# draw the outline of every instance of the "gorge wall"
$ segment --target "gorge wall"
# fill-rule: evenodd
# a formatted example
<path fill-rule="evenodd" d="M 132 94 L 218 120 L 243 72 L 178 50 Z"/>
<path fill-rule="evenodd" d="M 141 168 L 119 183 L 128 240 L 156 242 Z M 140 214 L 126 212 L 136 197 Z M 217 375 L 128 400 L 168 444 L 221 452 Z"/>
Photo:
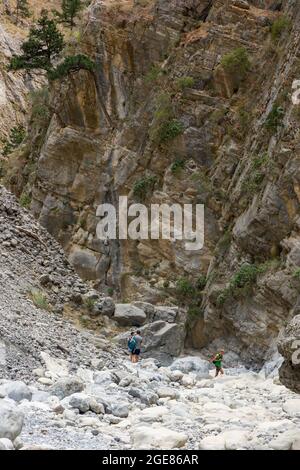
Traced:
<path fill-rule="evenodd" d="M 180 303 L 189 311 L 187 347 L 218 347 L 220 342 L 249 364 L 263 364 L 269 350 L 274 351 L 279 332 L 298 311 L 300 286 L 299 163 L 299 106 L 292 103 L 293 84 L 300 76 L 299 60 L 300 14 L 297 1 L 189 0 L 173 0 L 99 1 L 95 0 L 84 12 L 78 46 L 71 42 L 69 48 L 90 55 L 96 61 L 96 75 L 84 70 L 52 83 L 46 105 L 48 114 L 43 126 L 31 121 L 28 138 L 6 163 L 5 185 L 19 196 L 29 195 L 33 213 L 63 246 L 78 273 L 102 289 L 107 289 L 122 299 Z M 126 240 L 103 242 L 96 237 L 96 210 L 99 204 L 107 202 L 116 204 L 121 195 L 128 195 L 131 202 L 205 204 L 205 245 L 201 251 L 186 251 L 182 241 Z M 230 71 L 224 64 L 223 57 L 237 48 L 245 48 L 250 64 L 244 63 L 245 69 Z M 289 18 L 288 26 L 275 40 L 270 33 L 271 25 L 280 17 Z"/>

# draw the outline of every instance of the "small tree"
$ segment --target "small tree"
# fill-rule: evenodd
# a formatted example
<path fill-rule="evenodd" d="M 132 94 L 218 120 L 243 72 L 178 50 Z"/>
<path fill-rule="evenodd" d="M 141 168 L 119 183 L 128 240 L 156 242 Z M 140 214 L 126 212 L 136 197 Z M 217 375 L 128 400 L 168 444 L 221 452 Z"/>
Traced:
<path fill-rule="evenodd" d="M 57 58 L 63 49 L 64 45 L 63 35 L 60 33 L 54 20 L 49 19 L 47 10 L 43 10 L 37 24 L 31 28 L 28 39 L 23 43 L 21 47 L 23 54 L 13 56 L 10 63 L 10 69 L 14 70 L 23 69 L 31 69 L 40 68 L 48 71 L 53 68 L 52 61 Z"/>
<path fill-rule="evenodd" d="M 15 9 L 16 19 L 18 23 L 20 17 L 27 18 L 31 15 L 30 14 L 28 2 L 27 0 L 16 0 L 16 7 Z"/>
<path fill-rule="evenodd" d="M 80 0 L 62 0 L 61 6 L 62 12 L 58 12 L 57 10 L 53 10 L 53 12 L 56 16 L 59 22 L 63 23 L 70 27 L 72 30 L 75 25 L 75 18 L 78 16 L 79 12 L 83 7 L 83 2 Z"/>

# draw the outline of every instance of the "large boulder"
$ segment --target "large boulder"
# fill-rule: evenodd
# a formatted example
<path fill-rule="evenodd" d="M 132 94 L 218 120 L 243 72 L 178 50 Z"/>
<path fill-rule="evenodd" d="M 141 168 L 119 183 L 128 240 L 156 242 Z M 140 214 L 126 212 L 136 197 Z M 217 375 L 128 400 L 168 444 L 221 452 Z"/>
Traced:
<path fill-rule="evenodd" d="M 69 403 L 70 407 L 78 409 L 81 413 L 86 413 L 90 408 L 90 397 L 87 395 L 83 393 L 75 393 L 70 396 Z"/>
<path fill-rule="evenodd" d="M 30 401 L 32 398 L 32 393 L 30 389 L 24 382 L 18 381 L 11 381 L 9 382 L 4 384 L 0 386 L 0 398 L 8 397 L 8 398 L 12 399 L 17 402 L 21 402 L 22 400 L 26 399 Z"/>
<path fill-rule="evenodd" d="M 184 373 L 188 373 L 191 372 L 195 373 L 202 378 L 207 378 L 209 375 L 210 363 L 207 361 L 200 358 L 196 356 L 187 356 L 187 357 L 176 359 L 172 364 L 170 368 L 175 371 L 180 371 Z"/>
<path fill-rule="evenodd" d="M 73 394 L 76 393 L 83 391 L 84 387 L 84 384 L 82 380 L 76 377 L 69 377 L 65 378 L 61 378 L 50 388 L 50 392 L 54 395 L 61 399 Z"/>
<path fill-rule="evenodd" d="M 187 443 L 188 438 L 185 434 L 178 432 L 162 427 L 155 427 L 151 428 L 142 426 L 133 430 L 131 434 L 131 438 L 133 442 L 135 448 L 140 449 L 147 448 L 151 447 L 157 449 L 171 449 L 183 447 Z"/>
<path fill-rule="evenodd" d="M 138 327 L 142 325 L 146 322 L 147 316 L 143 310 L 131 304 L 116 304 L 115 310 L 114 314 L 113 319 L 118 322 L 119 325 L 124 326 L 134 326 Z"/>
<path fill-rule="evenodd" d="M 0 438 L 6 438 L 14 441 L 21 432 L 24 420 L 24 416 L 22 412 L 17 409 L 17 407 L 13 406 L 9 403 L 4 401 L 5 400 L 0 400 Z"/>
<path fill-rule="evenodd" d="M 296 392 L 300 393 L 300 315 L 297 315 L 290 321 L 285 330 L 280 335 L 278 341 L 278 349 L 280 353 L 284 358 L 284 361 L 279 370 L 279 377 L 281 382 L 288 388 Z"/>
<path fill-rule="evenodd" d="M 114 316 L 115 310 L 115 304 L 112 298 L 110 297 L 103 297 L 105 298 L 101 298 L 97 301 L 94 304 L 91 312 L 92 316 L 103 315 L 110 317 Z"/>
<path fill-rule="evenodd" d="M 147 324 L 140 329 L 143 338 L 142 349 L 143 357 L 152 357 L 156 358 L 163 363 L 169 362 L 168 363 L 172 362 L 172 358 L 180 355 L 183 348 L 185 333 L 184 324 L 170 323 L 163 321 L 157 321 L 151 324 Z M 123 334 L 119 335 L 114 339 L 122 346 L 127 348 L 127 340 L 130 332 L 129 331 Z"/>

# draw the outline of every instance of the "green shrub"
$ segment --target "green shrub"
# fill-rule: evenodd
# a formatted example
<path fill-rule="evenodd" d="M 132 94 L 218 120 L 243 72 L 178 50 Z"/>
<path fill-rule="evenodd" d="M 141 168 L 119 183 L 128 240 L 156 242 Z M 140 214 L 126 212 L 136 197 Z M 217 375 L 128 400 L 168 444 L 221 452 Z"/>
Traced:
<path fill-rule="evenodd" d="M 284 115 L 284 109 L 280 106 L 276 104 L 274 104 L 265 122 L 265 126 L 268 130 L 275 133 L 280 125 L 281 127 L 283 119 Z"/>
<path fill-rule="evenodd" d="M 195 79 L 194 78 L 189 76 L 184 76 L 186 77 L 181 77 L 176 80 L 176 87 L 180 89 L 182 91 L 187 88 L 191 88 L 193 87 L 195 83 Z"/>
<path fill-rule="evenodd" d="M 227 300 L 229 299 L 231 292 L 230 288 L 226 288 L 222 290 L 221 290 L 218 296 L 217 295 L 216 303 L 218 307 L 219 307 L 223 306 L 226 301 Z"/>
<path fill-rule="evenodd" d="M 260 188 L 265 176 L 264 173 L 258 170 L 253 171 L 253 169 L 250 175 L 250 176 L 246 178 L 243 182 L 242 188 L 247 194 L 252 195 L 256 193 Z"/>
<path fill-rule="evenodd" d="M 300 268 L 298 268 L 294 271 L 293 276 L 294 278 L 299 279 L 300 279 Z"/>
<path fill-rule="evenodd" d="M 273 40 L 274 41 L 278 41 L 279 39 L 285 31 L 289 30 L 291 26 L 291 20 L 285 16 L 281 16 L 274 21 L 271 27 L 271 36 Z"/>
<path fill-rule="evenodd" d="M 197 280 L 196 283 L 196 288 L 201 291 L 204 290 L 205 287 L 207 282 L 207 277 L 203 275 L 200 275 Z"/>
<path fill-rule="evenodd" d="M 235 49 L 231 52 L 225 54 L 221 60 L 221 64 L 224 68 L 224 69 L 233 74 L 238 74 L 242 80 L 246 75 L 249 70 L 251 65 L 248 56 L 247 50 L 243 46 Z"/>
<path fill-rule="evenodd" d="M 166 122 L 162 122 L 157 131 L 156 135 L 158 143 L 164 143 L 175 138 L 181 134 L 182 134 L 184 130 L 184 126 L 183 125 L 179 120 L 175 119 L 170 119 L 172 120 L 167 120 Z"/>
<path fill-rule="evenodd" d="M 110 297 L 111 296 L 114 294 L 114 289 L 110 287 L 110 288 L 107 289 L 107 293 Z"/>
<path fill-rule="evenodd" d="M 180 159 L 176 159 L 171 166 L 171 170 L 173 174 L 178 174 L 181 170 L 185 168 L 185 160 Z"/>
<path fill-rule="evenodd" d="M 53 69 L 48 71 L 48 78 L 52 81 L 63 77 L 69 74 L 69 73 L 78 71 L 82 69 L 87 70 L 93 72 L 95 68 L 95 63 L 87 56 L 82 54 L 78 54 L 78 55 L 66 57 L 63 62 Z"/>
<path fill-rule="evenodd" d="M 25 192 L 23 192 L 20 197 L 19 200 L 20 205 L 23 207 L 28 209 L 30 206 L 31 202 L 31 198 L 29 194 Z"/>
<path fill-rule="evenodd" d="M 26 136 L 26 132 L 24 127 L 22 125 L 18 125 L 18 126 L 13 127 L 10 132 L 8 139 L 7 139 L 3 142 L 4 146 L 2 150 L 2 154 L 3 156 L 7 156 L 23 142 Z"/>
<path fill-rule="evenodd" d="M 38 308 L 49 311 L 50 310 L 50 306 L 47 300 L 47 298 L 45 294 L 41 291 L 34 289 L 31 292 L 31 298 L 35 306 Z"/>
<path fill-rule="evenodd" d="M 157 66 L 153 65 L 155 66 L 152 66 L 148 73 L 145 76 L 145 82 L 148 83 L 152 83 L 157 81 L 162 74 L 163 73 L 161 67 Z"/>
<path fill-rule="evenodd" d="M 133 192 L 134 196 L 142 200 L 152 191 L 153 191 L 155 184 L 157 180 L 156 176 L 150 175 L 152 176 L 145 176 L 135 182 L 133 188 Z"/>
<path fill-rule="evenodd" d="M 193 296 L 195 293 L 195 288 L 189 279 L 183 277 L 183 278 L 178 279 L 176 283 L 176 293 L 180 296 L 178 297 L 184 298 Z"/>
<path fill-rule="evenodd" d="M 87 298 L 86 300 L 85 298 L 84 304 L 87 309 L 87 310 L 92 311 L 96 302 L 96 300 L 92 298 Z"/>
<path fill-rule="evenodd" d="M 233 289 L 246 287 L 244 286 L 248 285 L 251 285 L 255 283 L 258 275 L 259 271 L 257 266 L 253 264 L 248 264 L 246 263 L 241 266 L 237 273 L 235 273 L 231 280 L 230 285 Z"/>

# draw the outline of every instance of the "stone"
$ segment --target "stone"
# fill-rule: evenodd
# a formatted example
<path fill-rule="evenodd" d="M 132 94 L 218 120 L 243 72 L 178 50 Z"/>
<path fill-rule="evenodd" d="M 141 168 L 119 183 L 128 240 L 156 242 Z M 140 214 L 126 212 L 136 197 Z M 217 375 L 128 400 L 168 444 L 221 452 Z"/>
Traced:
<path fill-rule="evenodd" d="M 117 417 L 122 418 L 127 418 L 129 411 L 128 406 L 125 404 L 119 403 L 121 404 L 112 404 L 111 407 L 112 414 Z"/>
<path fill-rule="evenodd" d="M 205 437 L 200 441 L 199 448 L 201 450 L 224 450 L 225 448 L 225 439 L 224 437 L 221 433 L 220 435 L 214 436 L 209 436 Z"/>
<path fill-rule="evenodd" d="M 196 356 L 189 356 L 177 359 L 173 362 L 171 366 L 170 365 L 171 370 L 179 370 L 186 374 L 190 372 L 194 372 L 197 373 L 197 377 L 206 378 L 209 376 L 210 364 L 209 362 L 200 358 Z"/>
<path fill-rule="evenodd" d="M 122 326 L 132 326 L 139 327 L 145 323 L 147 317 L 144 311 L 137 307 L 131 304 L 116 304 L 115 310 L 113 318 L 116 321 Z"/>
<path fill-rule="evenodd" d="M 6 438 L 1 438 L 0 441 L 0 450 L 14 450 L 14 446 L 11 440 Z"/>
<path fill-rule="evenodd" d="M 92 314 L 94 316 L 100 315 L 104 315 L 110 318 L 114 316 L 115 311 L 116 307 L 114 302 L 112 298 L 108 297 L 103 297 L 105 298 L 102 298 L 93 305 Z"/>
<path fill-rule="evenodd" d="M 83 393 L 74 393 L 76 394 L 72 394 L 69 398 L 69 404 L 72 408 L 76 408 L 82 413 L 86 413 L 90 408 L 90 400 L 89 396 Z"/>
<path fill-rule="evenodd" d="M 178 432 L 162 427 L 156 427 L 152 428 L 141 426 L 131 431 L 131 438 L 135 449 L 146 449 L 150 447 L 157 449 L 168 449 L 180 448 L 184 446 L 189 438 L 183 433 Z"/>
<path fill-rule="evenodd" d="M 23 425 L 24 417 L 23 413 L 14 406 L 8 403 L 3 400 L 0 400 L 0 438 L 6 438 L 14 441 L 21 432 Z"/>
<path fill-rule="evenodd" d="M 46 352 L 42 351 L 40 354 L 42 359 L 45 364 L 47 371 L 51 373 L 51 377 L 55 378 L 62 377 L 67 377 L 68 375 L 68 364 L 65 360 L 52 357 L 51 355 Z"/>
<path fill-rule="evenodd" d="M 82 392 L 84 389 L 84 384 L 82 380 L 76 377 L 68 377 L 66 378 L 62 378 L 60 379 L 52 386 L 50 388 L 51 393 L 61 399 L 78 392 Z"/>
<path fill-rule="evenodd" d="M 17 402 L 19 402 L 25 399 L 30 401 L 32 397 L 32 393 L 30 389 L 24 382 L 18 381 L 11 381 L 1 386 L 0 387 L 0 397 L 7 397 Z"/>
<path fill-rule="evenodd" d="M 299 416 L 300 418 L 300 398 L 298 399 L 294 399 L 286 401 L 283 405 L 283 409 L 288 415 L 293 416 Z"/>
<path fill-rule="evenodd" d="M 168 387 L 161 387 L 157 389 L 157 393 L 160 399 L 161 398 L 167 398 L 176 399 L 177 395 L 178 397 L 178 392 L 175 392 L 177 391 L 173 389 Z"/>

